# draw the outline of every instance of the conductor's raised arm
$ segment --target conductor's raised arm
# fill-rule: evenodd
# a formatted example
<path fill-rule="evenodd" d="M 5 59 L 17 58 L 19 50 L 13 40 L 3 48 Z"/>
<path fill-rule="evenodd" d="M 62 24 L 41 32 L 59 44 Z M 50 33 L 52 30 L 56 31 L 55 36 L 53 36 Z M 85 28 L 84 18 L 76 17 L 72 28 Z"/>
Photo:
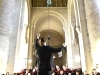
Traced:
<path fill-rule="evenodd" d="M 41 33 L 37 34 L 37 38 L 36 39 L 35 44 L 36 50 L 39 46 L 39 40 L 40 34 Z"/>
<path fill-rule="evenodd" d="M 59 52 L 63 50 L 64 50 L 64 49 L 66 46 L 64 42 L 63 45 L 61 47 L 55 48 L 50 47 L 49 50 L 53 53 Z"/>

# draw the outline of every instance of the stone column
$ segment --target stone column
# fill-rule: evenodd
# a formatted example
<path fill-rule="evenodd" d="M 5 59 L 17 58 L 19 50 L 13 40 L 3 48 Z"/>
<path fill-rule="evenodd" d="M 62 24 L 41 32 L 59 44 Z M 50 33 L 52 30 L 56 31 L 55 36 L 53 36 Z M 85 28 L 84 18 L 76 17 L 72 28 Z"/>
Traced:
<path fill-rule="evenodd" d="M 9 40 L 11 27 L 13 19 L 12 20 L 13 15 L 12 17 L 14 6 L 14 0 L 8 0 L 10 1 L 6 0 L 0 0 L 0 75 L 2 73 L 6 73 L 8 61 L 9 55 L 8 57 L 9 49 Z"/>
<path fill-rule="evenodd" d="M 28 49 L 28 59 L 27 68 L 30 69 L 32 68 L 32 66 L 33 60 L 32 62 L 33 56 L 33 50 L 32 52 L 33 48 L 32 50 L 33 44 L 33 25 L 29 24 L 29 40 L 28 44 L 29 42 Z"/>
<path fill-rule="evenodd" d="M 98 57 L 100 57 L 100 4 L 99 6 L 100 0 L 87 0 L 89 1 L 85 0 L 84 0 L 85 8 L 86 13 L 87 25 L 89 35 L 91 50 L 89 51 L 91 51 L 94 64 L 94 66 L 97 64 L 99 64 L 100 66 L 99 62 L 100 64 L 100 60 L 98 60 Z"/>
<path fill-rule="evenodd" d="M 84 0 L 73 0 L 75 13 L 76 23 L 76 28 L 78 35 L 79 39 L 80 53 L 81 59 L 81 63 L 83 71 L 87 70 L 88 73 L 91 73 L 92 69 L 92 64 L 93 66 L 92 59 L 90 51 L 89 39 L 87 29 L 86 17 L 84 7 Z"/>
<path fill-rule="evenodd" d="M 0 72 L 5 73 L 8 71 L 11 73 L 9 74 L 13 74 L 14 68 L 15 56 L 16 48 L 17 38 L 18 28 L 21 28 L 17 26 L 20 26 L 21 22 L 20 19 L 21 21 L 21 11 L 23 11 L 19 9 L 21 9 L 21 4 L 22 0 L 16 0 L 18 1 L 14 0 L 8 0 L 10 1 L 6 0 L 0 0 L 1 1 L 0 4 L 0 42 L 1 40 L 0 45 L 0 65 L 1 63 L 0 68 Z"/>
<path fill-rule="evenodd" d="M 74 36 L 78 36 L 74 34 L 77 33 L 75 29 L 76 28 L 75 25 L 77 24 L 73 23 L 72 24 L 71 28 L 72 34 L 72 42 L 71 40 L 72 44 L 72 56 L 73 64 L 73 68 L 81 67 L 80 60 L 80 56 L 79 43 L 75 41 L 77 41 L 79 39 Z"/>
<path fill-rule="evenodd" d="M 14 5 L 12 17 L 12 24 L 11 28 L 12 26 L 10 38 L 9 41 L 10 39 L 9 46 L 9 51 L 10 49 L 8 63 L 7 67 L 7 71 L 11 74 L 15 73 L 14 72 L 15 65 L 16 59 L 16 55 L 20 54 L 17 52 L 21 52 L 19 51 L 20 49 L 20 39 L 22 30 L 23 22 L 23 18 L 24 14 L 23 16 L 24 8 L 24 0 L 14 0 Z"/>
<path fill-rule="evenodd" d="M 35 35 L 34 37 L 35 33 L 35 30 L 36 26 L 33 26 L 33 30 L 32 35 L 33 35 L 32 42 L 32 52 L 33 60 L 32 58 L 33 64 L 32 62 L 32 67 L 36 66 L 36 56 L 35 43 Z"/>
<path fill-rule="evenodd" d="M 76 45 L 74 44 L 76 44 L 75 33 L 75 25 L 77 24 L 73 23 L 71 25 L 72 37 L 72 44 Z"/>
<path fill-rule="evenodd" d="M 68 48 L 67 53 L 67 57 L 68 63 L 68 67 L 71 67 L 72 69 L 73 65 L 72 54 L 72 48 L 71 35 L 71 8 L 72 0 L 68 0 L 68 30 L 67 28 L 68 33 L 67 31 L 68 34 L 64 36 L 68 37 L 67 42 L 67 50 Z"/>

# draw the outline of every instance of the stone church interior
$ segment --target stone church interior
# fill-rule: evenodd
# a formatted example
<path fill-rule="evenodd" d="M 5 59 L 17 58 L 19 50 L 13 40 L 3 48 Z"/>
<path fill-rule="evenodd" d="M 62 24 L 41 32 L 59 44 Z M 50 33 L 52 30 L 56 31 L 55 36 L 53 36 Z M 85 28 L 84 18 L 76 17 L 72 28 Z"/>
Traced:
<path fill-rule="evenodd" d="M 55 67 L 58 67 L 62 73 L 62 71 L 60 67 L 61 66 L 72 71 L 75 69 L 81 69 L 82 73 L 85 74 L 91 74 L 95 69 L 96 74 L 100 72 L 100 59 L 99 61 L 100 53 L 100 4 L 100 0 L 8 0 L 10 1 L 4 0 L 0 0 L 0 74 L 8 74 L 21 73 L 28 70 L 32 70 L 32 72 L 37 69 L 36 68 L 36 57 L 35 40 L 38 33 L 42 34 L 40 35 L 47 38 L 50 37 L 50 40 L 47 41 L 47 44 L 50 45 L 55 48 L 59 47 L 64 43 L 68 46 L 62 51 L 57 53 L 53 53 L 52 55 L 54 60 Z M 79 75 L 79 72 L 78 74 L 76 73 L 75 75 Z M 56 75 L 55 73 L 51 75 Z M 38 74 L 34 74 L 32 75 L 36 75 Z M 63 74 L 58 74 L 61 75 Z"/>

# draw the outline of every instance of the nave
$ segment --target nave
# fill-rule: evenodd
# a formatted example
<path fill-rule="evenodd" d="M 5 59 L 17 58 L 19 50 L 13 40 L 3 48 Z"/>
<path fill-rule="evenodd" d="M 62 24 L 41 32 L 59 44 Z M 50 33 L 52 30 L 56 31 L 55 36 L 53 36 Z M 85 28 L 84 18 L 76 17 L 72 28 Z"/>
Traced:
<path fill-rule="evenodd" d="M 67 45 L 67 49 L 66 47 L 67 52 L 63 52 L 63 56 L 61 59 L 55 58 L 56 59 L 55 64 L 59 65 L 63 64 L 67 63 L 68 65 L 66 66 L 73 68 L 77 66 L 81 67 L 83 72 L 85 71 L 89 74 L 91 74 L 93 68 L 95 72 L 95 70 L 96 64 L 100 65 L 100 60 L 97 59 L 100 57 L 100 4 L 100 0 L 51 0 L 0 0 L 0 74 L 4 74 L 9 71 L 9 74 L 18 73 L 22 68 L 26 69 L 27 67 L 28 71 L 31 67 L 34 68 L 35 64 L 36 56 L 36 52 L 34 46 L 34 41 L 36 38 L 36 34 L 40 32 L 43 36 L 48 37 L 48 33 L 50 32 L 51 40 L 51 44 L 53 47 L 57 47 L 62 45 L 62 42 L 65 42 Z M 51 2 L 49 3 L 51 7 L 49 9 L 47 6 L 47 1 Z M 77 58 L 81 59 L 77 62 L 76 60 Z M 100 72 L 99 68 L 97 72 Z"/>

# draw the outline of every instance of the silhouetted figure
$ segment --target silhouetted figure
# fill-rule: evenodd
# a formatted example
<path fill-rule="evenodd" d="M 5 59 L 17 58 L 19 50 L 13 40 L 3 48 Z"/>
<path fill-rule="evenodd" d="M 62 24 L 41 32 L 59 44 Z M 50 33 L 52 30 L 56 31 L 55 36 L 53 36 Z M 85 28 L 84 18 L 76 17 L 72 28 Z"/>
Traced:
<path fill-rule="evenodd" d="M 51 62 L 53 61 L 52 54 L 53 53 L 59 52 L 64 49 L 65 45 L 63 44 L 64 45 L 60 47 L 55 49 L 55 48 L 50 47 L 52 46 L 46 46 L 46 38 L 42 37 L 39 41 L 40 34 L 37 34 L 36 43 L 35 44 L 37 52 L 37 56 L 38 60 L 37 62 L 38 66 L 37 64 L 38 68 L 38 75 L 51 75 L 52 66 L 55 65 Z"/>

